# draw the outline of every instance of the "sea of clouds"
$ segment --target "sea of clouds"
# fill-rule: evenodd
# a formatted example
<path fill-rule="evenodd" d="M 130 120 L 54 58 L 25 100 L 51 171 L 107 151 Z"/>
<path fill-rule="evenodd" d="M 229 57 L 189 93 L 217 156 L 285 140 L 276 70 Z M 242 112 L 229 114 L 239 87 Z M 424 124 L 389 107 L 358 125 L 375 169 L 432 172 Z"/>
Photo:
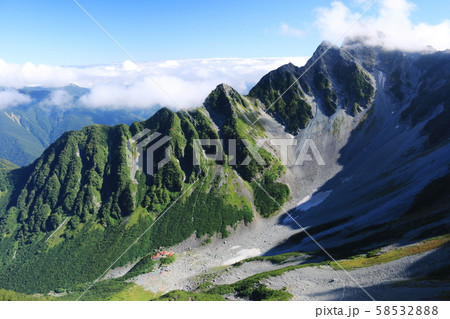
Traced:
<path fill-rule="evenodd" d="M 244 95 L 263 76 L 270 71 L 290 62 L 298 66 L 305 65 L 308 57 L 282 57 L 280 58 L 222 58 L 160 61 L 156 62 L 137 63 L 127 60 L 120 64 L 84 66 L 57 66 L 26 63 L 22 65 L 9 63 L 0 59 L 0 109 L 33 102 L 29 96 L 18 90 L 28 86 L 36 86 L 55 88 L 44 104 L 69 107 L 73 105 L 96 108 L 120 109 L 127 108 L 145 108 L 157 105 L 166 106 L 176 109 L 200 106 L 207 95 L 220 83 L 227 83 Z M 388 50 L 421 51 L 430 46 L 438 50 L 450 49 L 450 20 L 446 19 L 434 24 L 412 22 L 411 15 L 417 8 L 412 2 L 405 0 L 381 0 L 377 1 L 367 0 L 354 0 L 352 8 L 340 1 L 332 1 L 328 7 L 316 7 L 314 29 L 318 31 L 322 40 L 328 40 L 339 45 L 345 37 L 352 37 L 364 38 L 367 44 L 381 46 Z M 281 23 L 279 35 L 292 37 L 299 42 L 309 31 L 296 29 L 285 23 Z M 80 98 L 75 100 L 67 91 L 59 89 L 69 84 L 75 84 L 90 90 Z"/>
<path fill-rule="evenodd" d="M 3 88 L 0 92 L 0 108 L 31 102 L 27 95 L 19 93 L 18 89 L 30 86 L 39 86 L 49 88 L 55 88 L 46 104 L 65 105 L 72 103 L 72 98 L 68 92 L 57 88 L 72 84 L 91 89 L 76 102 L 87 107 L 116 109 L 129 107 L 134 108 L 144 108 L 156 105 L 168 106 L 176 109 L 193 107 L 201 105 L 207 95 L 220 83 L 225 83 L 233 87 L 241 93 L 245 94 L 260 78 L 270 71 L 290 62 L 301 66 L 307 61 L 307 57 L 283 57 L 279 58 L 224 58 L 181 60 L 173 60 L 143 63 L 138 64 L 128 60 L 120 64 L 109 65 L 77 66 L 65 67 L 27 63 L 22 65 L 8 63 L 0 59 L 0 84 Z"/>

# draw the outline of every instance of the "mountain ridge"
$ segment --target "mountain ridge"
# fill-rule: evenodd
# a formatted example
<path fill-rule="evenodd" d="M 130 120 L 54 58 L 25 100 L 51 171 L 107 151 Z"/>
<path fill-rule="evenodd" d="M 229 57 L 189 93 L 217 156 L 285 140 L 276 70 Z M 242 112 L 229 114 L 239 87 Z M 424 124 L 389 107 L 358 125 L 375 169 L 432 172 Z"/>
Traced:
<path fill-rule="evenodd" d="M 152 114 L 154 110 L 145 110 L 131 109 L 127 111 L 88 108 L 79 105 L 78 100 L 89 90 L 75 85 L 70 85 L 65 87 L 53 89 L 42 87 L 26 87 L 17 91 L 30 97 L 31 102 L 1 109 L 0 114 L 0 133 L 2 137 L 0 144 L 0 158 L 4 158 L 20 166 L 28 165 L 42 154 L 43 150 L 47 147 L 65 132 L 71 130 L 77 130 L 91 124 L 98 124 L 113 125 L 121 123 L 127 123 L 144 118 Z M 55 105 L 56 102 L 52 101 L 52 95 L 59 92 L 68 102 L 62 105 Z"/>
<path fill-rule="evenodd" d="M 232 235 L 240 225 L 249 225 L 253 221 L 264 224 L 259 218 L 274 216 L 283 205 L 302 225 L 316 227 L 314 234 L 328 248 L 355 243 L 366 235 L 354 229 L 368 223 L 381 233 L 390 221 L 406 234 L 426 231 L 406 222 L 400 214 L 429 183 L 445 175 L 449 139 L 445 124 L 449 107 L 446 85 L 437 81 L 432 71 L 439 63 L 424 55 L 401 56 L 397 53 L 370 51 L 351 53 L 345 48 L 333 47 L 324 54 L 327 43 L 323 43 L 303 69 L 290 64 L 266 74 L 245 97 L 225 84 L 220 84 L 208 96 L 201 108 L 176 112 L 163 107 L 146 121 L 111 127 L 96 125 L 65 133 L 28 167 L 16 168 L 5 162 L 0 168 L 0 237 L 0 276 L 3 287 L 23 292 L 45 292 L 61 287 L 70 288 L 96 279 L 115 258 L 158 218 L 158 223 L 114 266 L 123 266 L 161 247 L 169 247 L 182 242 L 193 235 L 202 240 Z M 241 164 L 250 153 L 244 139 L 255 145 L 258 138 L 295 140 L 297 155 L 307 140 L 312 140 L 325 161 L 325 167 L 311 161 L 301 166 L 281 162 L 278 149 L 266 144 L 257 151 L 266 164 L 262 166 L 252 160 L 248 166 Z M 156 160 L 163 160 L 167 148 L 172 152 L 167 163 L 151 177 L 139 171 L 132 179 L 129 163 L 137 154 L 129 139 L 145 129 L 170 137 L 170 141 L 155 153 Z M 218 146 L 225 156 L 218 163 L 201 156 L 198 165 L 192 165 L 193 155 L 198 148 L 193 139 L 224 139 Z M 276 254 L 282 251 L 317 250 L 309 239 L 299 235 L 283 244 L 275 242 L 263 254 Z M 430 229 L 437 234 L 444 233 L 445 209 L 430 212 Z M 305 211 L 296 208 L 303 197 L 326 193 L 325 198 Z M 283 213 L 277 226 L 288 228 L 297 228 Z M 399 59 L 407 59 L 400 74 L 390 67 Z M 431 93 L 431 112 L 419 97 Z M 230 151 L 229 139 L 237 139 L 235 155 Z M 368 248 L 364 245 L 350 248 L 347 253 Z M 352 230 L 347 237 L 341 235 L 344 228 Z M 409 74 L 398 88 L 401 74 Z M 418 220 L 426 219 L 427 212 L 420 212 Z M 202 150 L 213 153 L 213 148 L 207 146 Z M 399 169 L 392 173 L 390 165 Z M 334 221 L 335 225 L 320 229 Z M 413 175 L 421 171 L 420 179 Z M 402 173 L 402 165 L 409 170 Z M 58 272 L 62 264 L 65 272 Z M 308 72 L 296 81 L 309 68 Z"/>

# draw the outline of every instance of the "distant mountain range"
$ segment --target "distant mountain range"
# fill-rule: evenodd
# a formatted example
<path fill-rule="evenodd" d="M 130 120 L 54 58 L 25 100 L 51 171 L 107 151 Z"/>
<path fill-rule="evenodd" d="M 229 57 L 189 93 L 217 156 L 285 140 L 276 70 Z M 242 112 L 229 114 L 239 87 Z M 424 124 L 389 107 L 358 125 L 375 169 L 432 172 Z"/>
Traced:
<path fill-rule="evenodd" d="M 79 106 L 78 99 L 90 90 L 73 85 L 60 88 L 51 88 L 33 87 L 17 90 L 21 93 L 31 98 L 31 103 L 0 109 L 0 154 L 0 158 L 8 160 L 19 166 L 23 166 L 29 164 L 42 154 L 43 150 L 58 138 L 65 132 L 71 130 L 78 130 L 88 125 L 95 124 L 115 125 L 121 123 L 131 124 L 133 121 L 142 120 L 153 114 L 157 108 L 145 110 L 132 109 L 116 110 L 85 108 Z M 55 105 L 55 100 L 51 98 L 56 94 L 69 99 L 62 105 Z"/>
<path fill-rule="evenodd" d="M 63 132 L 89 122 L 126 122 L 136 115 L 88 110 L 49 111 L 47 115 L 30 106 L 14 110 L 3 110 L 1 120 L 10 126 L 0 126 L 11 137 L 2 141 L 3 155 L 12 154 L 13 143 L 22 145 L 24 152 L 10 157 L 17 164 L 28 164 L 41 148 L 55 140 L 30 166 L 17 168 L 4 160 L 0 164 L 0 287 L 26 293 L 47 292 L 60 288 L 78 291 L 80 286 L 96 279 L 120 256 L 114 267 L 137 261 L 156 249 L 173 246 L 194 235 L 206 245 L 213 238 L 233 236 L 237 225 L 252 225 L 256 218 L 261 226 L 264 222 L 258 217 L 278 218 L 279 227 L 299 228 L 286 214 L 274 217 L 281 205 L 335 256 L 348 257 L 385 245 L 418 240 L 448 234 L 450 135 L 448 123 L 450 106 L 450 53 L 444 52 L 421 54 L 385 50 L 358 42 L 347 42 L 339 48 L 322 43 L 306 65 L 300 68 L 290 64 L 266 74 L 245 97 L 224 83 L 216 87 L 198 109 L 175 112 L 162 108 L 148 119 L 128 125 L 91 125 L 77 131 Z M 257 151 L 265 165 L 251 161 L 249 166 L 240 164 L 251 154 L 242 140 L 246 139 L 254 146 L 259 138 L 281 138 L 295 140 L 299 152 L 306 140 L 313 140 L 326 165 L 310 161 L 298 166 L 293 161 L 283 162 L 276 147 L 265 145 Z M 130 162 L 138 155 L 128 140 L 145 129 L 170 137 L 170 141 L 155 153 L 156 160 L 164 158 L 167 149 L 171 151 L 168 162 L 152 176 L 130 170 Z M 199 165 L 193 165 L 194 139 L 221 139 L 225 159 L 219 163 L 201 156 Z M 263 253 L 271 255 L 295 251 L 317 251 L 317 245 L 301 232 L 271 246 Z M 230 286 L 218 294 L 241 293 L 242 286 Z M 236 159 L 229 152 L 229 139 L 237 139 Z M 48 91 L 37 89 L 27 92 L 42 100 Z M 259 281 L 252 282 L 248 296 L 257 296 Z M 138 237 L 139 241 L 121 255 Z M 155 220 L 155 225 L 139 237 Z M 28 154 L 27 160 L 20 160 L 22 154 Z"/>

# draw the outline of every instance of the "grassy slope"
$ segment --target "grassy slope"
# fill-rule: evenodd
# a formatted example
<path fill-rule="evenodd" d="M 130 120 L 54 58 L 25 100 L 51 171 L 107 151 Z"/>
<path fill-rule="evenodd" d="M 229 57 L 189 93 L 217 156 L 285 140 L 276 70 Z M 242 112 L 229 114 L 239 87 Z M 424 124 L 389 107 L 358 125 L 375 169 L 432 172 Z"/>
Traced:
<path fill-rule="evenodd" d="M 233 266 L 237 267 L 242 265 L 242 264 L 254 261 L 268 261 L 274 264 L 282 264 L 288 262 L 293 258 L 299 257 L 305 254 L 298 252 L 288 252 L 290 253 L 286 253 L 272 256 L 258 256 L 245 259 L 238 262 L 233 265 Z"/>
<path fill-rule="evenodd" d="M 154 294 L 133 283 L 125 282 L 120 279 L 112 279 L 99 282 L 95 285 L 83 296 L 82 300 L 107 300 L 116 301 L 120 300 L 137 301 L 141 300 L 174 301 L 216 301 L 225 300 L 224 296 L 234 294 L 241 298 L 253 300 L 288 300 L 293 297 L 289 292 L 283 289 L 278 290 L 270 289 L 260 283 L 264 279 L 279 276 L 287 272 L 308 267 L 316 267 L 322 265 L 328 265 L 336 269 L 341 269 L 336 263 L 327 261 L 320 263 L 311 263 L 289 266 L 275 270 L 256 274 L 232 284 L 209 287 L 200 287 L 196 292 L 189 292 L 176 290 L 155 298 Z M 410 245 L 382 252 L 381 250 L 373 251 L 364 256 L 356 256 L 352 259 L 340 260 L 339 263 L 344 269 L 349 270 L 366 267 L 389 262 L 407 256 L 421 253 L 448 245 L 450 239 L 450 235 L 444 235 Z M 0 289 L 0 300 L 76 300 L 86 288 L 86 285 L 81 285 L 72 292 L 62 297 L 40 296 L 28 295 L 11 291 Z M 278 263 L 284 263 L 288 258 L 300 256 L 302 253 L 289 253 L 276 256 L 251 258 L 241 262 L 251 262 L 263 260 L 267 260 Z"/>
<path fill-rule="evenodd" d="M 232 284 L 220 285 L 212 287 L 203 292 L 219 295 L 235 294 L 240 297 L 252 300 L 257 295 L 257 290 L 268 290 L 266 296 L 270 296 L 278 300 L 286 300 L 290 299 L 288 292 L 281 290 L 272 290 L 265 287 L 261 288 L 261 280 L 269 278 L 279 276 L 287 272 L 308 267 L 314 267 L 322 265 L 328 265 L 337 270 L 341 269 L 336 262 L 327 261 L 320 263 L 311 263 L 289 266 L 274 270 L 256 274 Z M 381 249 L 369 252 L 366 256 L 356 256 L 350 259 L 337 261 L 343 268 L 349 270 L 366 267 L 389 262 L 404 257 L 421 253 L 442 247 L 449 244 L 450 239 L 450 235 L 444 235 L 416 243 L 412 245 L 402 247 L 382 252 Z M 302 253 L 290 253 L 277 256 L 257 257 L 246 259 L 232 266 L 240 266 L 242 263 L 255 261 L 266 260 L 281 264 L 291 257 L 299 256 Z"/>
<path fill-rule="evenodd" d="M 7 238 L 0 243 L 0 279 L 2 287 L 28 293 L 49 291 L 58 288 L 69 288 L 77 284 L 95 279 L 110 264 L 150 225 L 157 215 L 163 212 L 190 184 L 181 182 L 179 190 L 176 185 L 169 189 L 165 179 L 184 174 L 179 167 L 166 165 L 154 176 L 153 181 L 143 181 L 137 186 L 130 182 L 129 170 L 126 164 L 126 140 L 130 135 L 128 127 L 123 125 L 112 128 L 97 125 L 86 128 L 79 132 L 68 133 L 45 152 L 43 156 L 29 169 L 32 173 L 26 175 L 27 183 L 7 213 L 0 231 Z M 176 244 L 196 233 L 198 237 L 220 233 L 228 237 L 228 229 L 241 221 L 250 222 L 253 217 L 250 199 L 235 192 L 240 183 L 234 170 L 229 167 L 222 167 L 228 182 L 221 185 L 219 176 L 203 164 L 202 168 L 209 170 L 211 174 L 201 172 L 194 167 L 191 176 L 200 180 L 159 221 L 115 266 L 119 266 L 143 256 L 153 249 Z M 186 141 L 190 134 L 198 134 L 187 120 L 168 110 L 161 110 L 158 115 L 147 123 L 139 123 L 133 126 L 146 125 L 156 125 L 163 133 L 176 126 L 177 136 L 173 136 L 173 147 L 177 156 L 182 157 L 184 152 L 191 159 Z M 128 200 L 133 193 L 137 194 L 134 203 L 124 206 L 124 199 Z M 68 217 L 67 222 L 46 242 L 47 237 Z M 9 223 L 19 218 L 20 224 Z M 95 203 L 102 199 L 100 209 Z M 116 146 L 112 150 L 109 146 L 110 142 Z M 128 222 L 122 224 L 128 213 Z M 137 206 L 134 211 L 127 206 Z M 73 185 L 69 187 L 67 180 L 71 181 Z M 200 114 L 197 123 L 201 123 Z M 55 221 L 50 219 L 56 215 Z"/>
<path fill-rule="evenodd" d="M 369 252 L 366 256 L 356 256 L 353 258 L 339 261 L 339 265 L 335 262 L 331 262 L 330 266 L 337 270 L 341 269 L 341 267 L 347 270 L 362 268 L 386 263 L 408 256 L 418 254 L 450 244 L 449 243 L 450 239 L 450 235 L 444 235 L 410 245 L 383 252 L 377 249 L 377 250 Z"/>
<path fill-rule="evenodd" d="M 183 290 L 174 290 L 155 299 L 157 301 L 223 301 L 225 300 L 221 295 L 215 294 L 191 292 L 181 291 Z"/>
<path fill-rule="evenodd" d="M 48 296 L 38 296 L 28 295 L 9 290 L 1 289 L 0 287 L 0 301 L 47 301 L 56 300 L 55 298 Z"/>

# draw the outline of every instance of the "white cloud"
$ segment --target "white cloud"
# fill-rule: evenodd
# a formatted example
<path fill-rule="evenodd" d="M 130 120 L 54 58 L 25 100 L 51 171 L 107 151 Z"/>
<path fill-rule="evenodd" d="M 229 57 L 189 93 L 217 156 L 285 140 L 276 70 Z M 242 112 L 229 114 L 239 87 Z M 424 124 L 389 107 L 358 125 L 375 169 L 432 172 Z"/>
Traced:
<path fill-rule="evenodd" d="M 8 88 L 0 91 L 0 109 L 4 109 L 4 108 L 16 106 L 20 104 L 29 103 L 31 102 L 31 98 L 29 96 L 22 94 L 15 89 Z"/>
<path fill-rule="evenodd" d="M 58 89 L 51 92 L 48 98 L 41 102 L 40 105 L 44 107 L 50 106 L 51 107 L 56 106 L 64 108 L 68 108 L 74 105 L 74 97 L 68 92 L 62 89 Z"/>
<path fill-rule="evenodd" d="M 298 38 L 302 38 L 304 35 L 304 31 L 294 28 L 283 22 L 280 25 L 279 30 L 279 34 L 284 36 Z"/>
<path fill-rule="evenodd" d="M 424 23 L 414 24 L 410 18 L 411 12 L 417 8 L 414 4 L 406 0 L 380 0 L 378 4 L 355 24 L 350 29 L 346 34 L 347 37 L 362 37 L 367 38 L 367 43 L 371 45 L 380 45 L 388 49 L 399 49 L 407 51 L 419 51 L 431 46 L 438 50 L 444 50 L 450 48 L 450 20 L 445 20 L 438 24 L 434 25 Z M 353 12 L 340 1 L 333 1 L 330 7 L 317 9 L 318 16 L 316 21 L 316 25 L 325 40 L 335 41 L 346 31 L 359 16 L 359 13 Z M 358 2 L 367 6 L 365 1 L 359 0 Z M 370 13 L 378 8 L 374 15 Z"/>
<path fill-rule="evenodd" d="M 0 87 L 21 88 L 27 86 L 38 86 L 58 88 L 74 83 L 82 87 L 90 88 L 90 92 L 81 98 L 80 102 L 89 107 L 110 108 L 118 108 L 135 107 L 144 108 L 156 105 L 168 106 L 174 108 L 182 108 L 199 106 L 210 92 L 220 83 L 227 83 L 240 92 L 245 93 L 263 76 L 268 72 L 284 64 L 291 62 L 299 66 L 304 65 L 308 57 L 284 57 L 282 58 L 225 58 L 186 60 L 172 60 L 139 64 L 130 61 L 126 61 L 120 64 L 77 67 L 64 67 L 44 65 L 36 65 L 29 63 L 22 65 L 10 64 L 0 59 Z M 64 106 L 72 103 L 73 96 L 62 90 L 57 90 L 43 103 L 47 105 L 57 105 Z M 146 74 L 152 75 L 150 79 Z"/>

